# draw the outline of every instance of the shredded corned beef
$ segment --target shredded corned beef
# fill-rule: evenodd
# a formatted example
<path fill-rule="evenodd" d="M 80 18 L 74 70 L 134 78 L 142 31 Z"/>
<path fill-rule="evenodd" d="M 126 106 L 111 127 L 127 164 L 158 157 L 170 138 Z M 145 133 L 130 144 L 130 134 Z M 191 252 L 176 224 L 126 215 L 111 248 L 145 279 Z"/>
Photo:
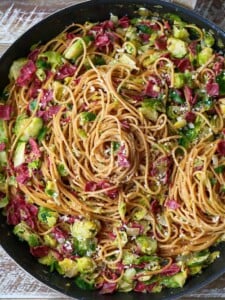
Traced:
<path fill-rule="evenodd" d="M 59 105 L 55 105 L 50 107 L 46 110 L 44 111 L 39 111 L 37 112 L 37 116 L 42 118 L 45 122 L 47 122 L 52 119 L 52 117 L 58 113 L 61 108 L 61 106 Z"/>
<path fill-rule="evenodd" d="M 72 77 L 74 75 L 77 68 L 77 67 L 72 65 L 68 63 L 64 64 L 64 65 L 60 67 L 55 76 L 56 81 L 57 80 L 61 80 L 67 77 Z"/>
<path fill-rule="evenodd" d="M 217 83 L 207 83 L 206 87 L 206 91 L 209 96 L 218 96 L 219 94 L 219 84 Z"/>
<path fill-rule="evenodd" d="M 126 152 L 125 149 L 125 145 L 122 145 L 119 150 L 117 154 L 118 158 L 118 165 L 121 167 L 128 168 L 130 167 L 130 163 L 127 156 L 125 152 Z"/>
<path fill-rule="evenodd" d="M 185 120 L 189 123 L 194 123 L 196 119 L 196 114 L 193 112 L 187 112 L 185 115 Z"/>
<path fill-rule="evenodd" d="M 24 184 L 28 182 L 31 177 L 31 175 L 28 168 L 27 164 L 21 164 L 21 165 L 15 168 L 16 174 L 17 174 L 16 179 L 16 181 L 20 184 Z"/>
<path fill-rule="evenodd" d="M 138 281 L 135 286 L 134 291 L 139 292 L 151 292 L 153 288 L 158 284 L 156 283 L 147 284 L 139 281 Z"/>
<path fill-rule="evenodd" d="M 16 81 L 17 85 L 21 86 L 21 87 L 29 85 L 29 84 L 33 78 L 35 73 L 37 69 L 35 63 L 31 60 L 30 60 L 21 68 L 20 73 L 20 74 Z"/>
<path fill-rule="evenodd" d="M 154 42 L 156 48 L 160 50 L 165 50 L 167 47 L 167 37 L 165 36 L 161 36 L 159 37 L 155 40 L 155 44 Z"/>
<path fill-rule="evenodd" d="M 36 48 L 37 49 L 35 49 L 29 53 L 28 58 L 28 59 L 34 61 L 32 62 L 36 62 L 36 61 L 40 52 L 40 50 Z"/>
<path fill-rule="evenodd" d="M 54 227 L 51 231 L 51 233 L 57 241 L 61 244 L 65 242 L 65 241 L 68 237 L 68 233 L 60 228 L 58 227 Z"/>
<path fill-rule="evenodd" d="M 18 194 L 12 199 L 11 200 L 6 209 L 7 219 L 7 223 L 10 225 L 16 225 L 22 221 L 25 221 L 31 228 L 35 228 L 36 220 L 37 218 L 38 208 L 34 205 L 26 202 L 24 198 L 19 194 Z"/>
<path fill-rule="evenodd" d="M 172 276 L 180 272 L 181 270 L 180 266 L 179 266 L 175 263 L 172 264 L 164 269 L 160 274 L 160 275 L 167 276 Z"/>
<path fill-rule="evenodd" d="M 197 95 L 193 95 L 193 91 L 190 87 L 186 86 L 184 88 L 184 95 L 187 102 L 191 105 L 192 105 L 196 104 L 197 100 Z"/>
<path fill-rule="evenodd" d="M 217 147 L 217 151 L 219 155 L 224 156 L 225 156 L 225 140 L 222 140 L 218 142 Z"/>
<path fill-rule="evenodd" d="M 0 145 L 0 151 L 4 151 L 6 148 L 6 144 L 3 142 L 1 142 Z"/>
<path fill-rule="evenodd" d="M 39 245 L 41 246 L 31 247 L 30 248 L 30 253 L 35 257 L 40 258 L 48 255 L 48 254 L 50 250 L 50 248 L 49 247 L 44 245 Z"/>
<path fill-rule="evenodd" d="M 104 282 L 101 289 L 100 288 L 99 294 L 110 294 L 116 291 L 117 287 L 117 283 L 105 282 Z"/>
<path fill-rule="evenodd" d="M 176 200 L 172 199 L 168 199 L 167 201 L 166 199 L 165 206 L 166 207 L 167 207 L 173 210 L 175 210 L 179 208 L 180 206 L 180 205 Z"/>
<path fill-rule="evenodd" d="M 126 16 L 124 16 L 118 20 L 118 25 L 123 28 L 125 28 L 129 27 L 130 23 L 130 21 L 128 17 Z"/>
<path fill-rule="evenodd" d="M 5 105 L 0 105 L 0 119 L 5 120 L 6 120 L 6 121 L 11 119 L 12 110 L 12 106 L 11 105 L 3 104 Z"/>
<path fill-rule="evenodd" d="M 39 146 L 34 138 L 30 138 L 29 140 L 29 144 L 31 148 L 31 153 L 33 157 L 37 159 L 38 158 L 40 158 L 41 154 L 41 152 L 39 148 Z"/>
<path fill-rule="evenodd" d="M 159 83 L 160 85 L 160 79 L 155 76 L 152 76 L 150 77 L 144 92 L 145 95 L 153 98 L 157 98 L 160 94 Z"/>
<path fill-rule="evenodd" d="M 45 109 L 49 101 L 50 102 L 53 98 L 53 91 L 48 89 L 43 89 L 42 91 L 42 95 L 40 101 L 42 110 L 43 109 Z"/>

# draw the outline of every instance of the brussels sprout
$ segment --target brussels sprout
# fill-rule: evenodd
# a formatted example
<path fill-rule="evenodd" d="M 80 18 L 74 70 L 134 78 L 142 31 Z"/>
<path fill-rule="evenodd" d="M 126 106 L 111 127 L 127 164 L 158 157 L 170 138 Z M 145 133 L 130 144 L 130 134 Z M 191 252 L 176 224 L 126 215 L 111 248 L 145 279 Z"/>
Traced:
<path fill-rule="evenodd" d="M 137 254 L 133 253 L 127 249 L 125 249 L 124 251 L 123 249 L 123 254 L 122 258 L 123 256 L 122 261 L 125 266 L 126 265 L 137 264 L 139 256 Z"/>
<path fill-rule="evenodd" d="M 38 246 L 40 244 L 40 240 L 39 236 L 35 233 L 33 233 L 31 229 L 26 223 L 22 221 L 22 222 L 16 225 L 13 230 L 13 233 L 18 236 L 20 240 L 28 242 L 29 246 L 32 247 Z"/>
<path fill-rule="evenodd" d="M 52 248 L 55 248 L 57 244 L 57 242 L 50 234 L 46 234 L 42 237 L 44 237 L 44 243 L 47 247 L 48 246 Z"/>
<path fill-rule="evenodd" d="M 64 258 L 63 260 L 58 262 L 57 269 L 57 270 L 60 274 L 65 276 L 71 278 L 77 275 L 78 273 L 78 269 L 77 262 L 73 260 L 68 258 Z"/>
<path fill-rule="evenodd" d="M 142 253 L 144 253 L 150 255 L 155 253 L 157 249 L 157 241 L 153 239 L 152 238 L 147 236 L 141 235 L 136 238 L 136 242 Z"/>
<path fill-rule="evenodd" d="M 209 32 L 204 32 L 204 36 L 203 43 L 206 47 L 211 47 L 213 46 L 215 42 L 215 37 L 214 39 L 213 33 Z"/>
<path fill-rule="evenodd" d="M 38 58 L 45 58 L 47 59 L 47 63 L 51 65 L 52 69 L 55 70 L 55 68 L 61 65 L 62 65 L 63 61 L 62 59 L 62 55 L 59 53 L 55 51 L 49 51 L 45 52 L 39 55 Z"/>
<path fill-rule="evenodd" d="M 174 37 L 179 39 L 184 40 L 188 39 L 189 35 L 188 30 L 183 27 L 174 25 L 173 28 L 173 35 Z"/>
<path fill-rule="evenodd" d="M 205 48 L 198 53 L 197 59 L 198 63 L 200 66 L 206 64 L 212 56 L 213 54 L 213 49 L 208 47 Z"/>
<path fill-rule="evenodd" d="M 95 252 L 97 245 L 97 239 L 95 238 L 89 239 L 85 239 L 79 240 L 75 238 L 73 240 L 73 244 L 75 249 L 75 253 L 79 255 L 80 256 L 90 256 Z"/>
<path fill-rule="evenodd" d="M 96 266 L 95 262 L 94 261 L 94 260 L 89 257 L 82 257 L 77 259 L 77 270 L 81 273 L 91 273 L 95 270 Z"/>
<path fill-rule="evenodd" d="M 15 80 L 19 77 L 20 73 L 20 72 L 22 68 L 28 61 L 28 59 L 26 58 L 21 58 L 19 59 L 14 61 L 11 66 L 9 72 L 9 79 L 11 80 Z"/>
<path fill-rule="evenodd" d="M 45 189 L 45 193 L 50 197 L 56 198 L 58 195 L 57 187 L 55 183 L 56 182 L 51 181 L 47 181 L 47 183 Z"/>
<path fill-rule="evenodd" d="M 196 266 L 202 265 L 207 262 L 208 258 L 210 257 L 210 253 L 209 250 L 206 250 L 202 251 L 194 253 L 193 254 L 186 262 L 187 266 L 191 267 Z"/>
<path fill-rule="evenodd" d="M 181 58 L 184 57 L 187 53 L 187 46 L 185 42 L 184 41 L 177 38 L 170 37 L 167 41 L 167 48 L 170 53 L 175 57 L 177 58 Z"/>
<path fill-rule="evenodd" d="M 93 278 L 89 279 L 90 278 L 86 278 L 84 274 L 82 274 L 78 276 L 75 279 L 75 283 L 80 289 L 87 290 L 93 290 L 95 287 L 94 279 Z"/>
<path fill-rule="evenodd" d="M 136 68 L 136 62 L 134 58 L 133 60 L 133 57 L 128 54 L 124 54 L 126 53 L 123 54 L 120 56 L 118 61 L 123 64 L 128 65 L 132 68 Z"/>
<path fill-rule="evenodd" d="M 51 251 L 50 251 L 47 256 L 42 257 L 38 259 L 38 262 L 44 265 L 49 266 L 50 266 L 50 271 L 53 271 L 57 265 L 57 262 Z"/>
<path fill-rule="evenodd" d="M 13 158 L 14 166 L 15 167 L 17 167 L 25 162 L 25 152 L 26 142 L 18 142 L 17 146 L 15 150 Z"/>
<path fill-rule="evenodd" d="M 173 124 L 174 128 L 179 129 L 184 127 L 185 125 L 186 127 L 187 121 L 186 120 L 181 118 L 181 119 L 178 120 Z"/>
<path fill-rule="evenodd" d="M 83 125 L 88 122 L 94 121 L 96 118 L 96 114 L 92 112 L 82 112 L 80 115 L 80 119 L 81 125 Z"/>
<path fill-rule="evenodd" d="M 90 42 L 92 37 L 86 36 L 81 39 L 77 39 L 74 43 L 67 48 L 64 53 L 65 58 L 70 60 L 71 59 L 75 60 L 82 54 L 84 49 L 83 45 L 83 41 L 87 46 Z"/>
<path fill-rule="evenodd" d="M 61 177 L 62 175 L 63 177 L 68 175 L 69 174 L 67 170 L 67 169 L 63 163 L 61 163 L 57 165 L 57 170 Z"/>
<path fill-rule="evenodd" d="M 188 275 L 186 270 L 182 272 L 180 272 L 172 276 L 166 276 L 166 277 L 162 279 L 161 283 L 167 287 L 170 288 L 176 288 L 183 287 L 183 286 L 185 283 Z"/>
<path fill-rule="evenodd" d="M 40 206 L 38 212 L 38 219 L 41 223 L 45 224 L 49 227 L 53 227 L 56 223 L 59 216 L 59 214 L 57 212 L 53 211 L 48 208 Z"/>
<path fill-rule="evenodd" d="M 118 289 L 119 291 L 128 292 L 132 290 L 134 286 L 134 279 L 136 274 L 136 270 L 133 268 L 128 268 L 130 269 L 126 269 L 119 283 Z"/>
<path fill-rule="evenodd" d="M 9 201 L 8 197 L 4 197 L 0 199 L 0 209 L 7 206 L 9 202 Z"/>
<path fill-rule="evenodd" d="M 21 135 L 20 140 L 23 141 L 27 141 L 32 137 L 34 138 L 38 136 L 39 133 L 43 126 L 43 121 L 41 118 L 37 117 L 28 118 L 27 116 L 23 114 L 17 117 L 14 129 L 14 131 L 17 136 L 20 135 Z"/>
<path fill-rule="evenodd" d="M 183 73 L 174 73 L 174 88 L 179 89 L 183 87 L 185 83 L 185 77 Z"/>
<path fill-rule="evenodd" d="M 78 220 L 80 221 L 76 221 L 71 227 L 71 232 L 72 236 L 79 240 L 92 238 L 95 237 L 98 232 L 100 228 L 100 224 L 98 221 L 94 220 L 95 221 L 87 220 Z"/>

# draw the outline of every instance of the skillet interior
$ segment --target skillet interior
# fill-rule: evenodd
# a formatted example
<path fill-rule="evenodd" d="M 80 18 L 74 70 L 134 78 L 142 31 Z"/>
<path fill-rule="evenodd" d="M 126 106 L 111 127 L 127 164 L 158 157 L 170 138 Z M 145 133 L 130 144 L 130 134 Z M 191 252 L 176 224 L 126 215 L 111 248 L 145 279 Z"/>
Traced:
<path fill-rule="evenodd" d="M 120 16 L 127 15 L 132 16 L 135 10 L 139 7 L 146 7 L 153 11 L 166 12 L 175 12 L 181 16 L 185 21 L 193 23 L 201 27 L 215 31 L 217 38 L 221 38 L 225 43 L 225 33 L 215 25 L 192 12 L 188 10 L 169 3 L 155 0 L 94 0 L 75 5 L 55 13 L 30 29 L 16 41 L 0 59 L 0 90 L 7 84 L 9 67 L 15 59 L 27 55 L 29 51 L 30 46 L 38 41 L 45 42 L 54 37 L 68 25 L 74 22 L 97 21 L 101 21 L 109 18 L 110 13 Z M 21 243 L 12 233 L 12 228 L 6 224 L 5 216 L 0 215 L 0 242 L 2 246 L 11 257 L 23 268 L 39 280 L 51 287 L 69 296 L 84 300 L 98 299 L 101 300 L 135 300 L 136 297 L 141 300 L 145 300 L 150 297 L 153 300 L 166 299 L 175 299 L 200 288 L 212 281 L 225 272 L 225 244 L 218 247 L 221 252 L 220 258 L 211 265 L 200 275 L 189 279 L 184 288 L 171 290 L 165 289 L 159 294 L 118 293 L 113 295 L 100 295 L 96 292 L 84 291 L 77 288 L 72 280 L 64 278 L 56 273 L 50 273 L 47 268 L 37 262 L 29 252 L 28 246 L 24 243 Z"/>

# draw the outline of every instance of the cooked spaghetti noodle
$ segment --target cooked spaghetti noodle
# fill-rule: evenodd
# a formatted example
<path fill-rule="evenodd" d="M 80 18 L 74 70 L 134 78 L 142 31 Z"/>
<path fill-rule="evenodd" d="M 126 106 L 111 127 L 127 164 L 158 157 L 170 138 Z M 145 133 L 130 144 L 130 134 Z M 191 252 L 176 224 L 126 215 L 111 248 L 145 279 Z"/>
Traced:
<path fill-rule="evenodd" d="M 1 204 L 7 216 L 8 223 L 14 225 L 14 233 L 29 244 L 31 252 L 41 263 L 49 266 L 65 276 L 74 277 L 77 285 L 82 288 L 99 288 L 101 293 L 110 293 L 117 290 L 127 292 L 133 290 L 143 292 L 158 292 L 163 287 L 182 287 L 188 276 L 198 273 L 219 255 L 218 251 L 210 252 L 209 247 L 224 239 L 225 221 L 225 139 L 224 135 L 225 93 L 224 56 L 213 49 L 215 41 L 212 33 L 204 31 L 192 24 L 187 24 L 174 15 L 154 16 L 149 13 L 133 19 L 111 16 L 110 20 L 97 23 L 74 24 L 44 45 L 36 45 L 27 57 L 14 62 L 10 70 L 10 82 L 3 92 L 0 109 L 1 129 Z"/>

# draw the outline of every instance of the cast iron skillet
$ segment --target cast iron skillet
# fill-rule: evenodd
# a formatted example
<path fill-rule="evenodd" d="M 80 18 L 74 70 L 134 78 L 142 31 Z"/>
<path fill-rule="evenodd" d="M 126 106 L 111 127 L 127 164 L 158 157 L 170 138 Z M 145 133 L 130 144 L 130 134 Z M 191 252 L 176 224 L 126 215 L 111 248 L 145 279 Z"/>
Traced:
<path fill-rule="evenodd" d="M 14 60 L 28 54 L 30 46 L 40 41 L 45 42 L 54 37 L 68 25 L 74 22 L 97 21 L 102 21 L 109 18 L 110 13 L 120 16 L 127 15 L 132 16 L 138 7 L 146 7 L 153 11 L 168 12 L 175 12 L 188 22 L 193 23 L 201 27 L 215 31 L 216 38 L 221 38 L 225 43 L 225 33 L 214 24 L 198 15 L 188 10 L 175 5 L 157 0 L 95 0 L 78 4 L 61 10 L 50 16 L 29 30 L 18 39 L 6 52 L 0 60 L 0 90 L 7 84 L 9 67 Z M 225 272 L 225 245 L 221 245 L 217 247 L 221 252 L 220 258 L 211 265 L 200 275 L 189 279 L 186 285 L 181 289 L 167 289 L 158 294 L 117 293 L 113 295 L 99 295 L 98 292 L 86 291 L 81 290 L 76 287 L 72 279 L 66 279 L 54 272 L 50 273 L 47 268 L 36 261 L 29 252 L 28 246 L 24 243 L 20 242 L 12 233 L 12 228 L 6 224 L 5 218 L 0 213 L 0 242 L 2 246 L 6 251 L 22 268 L 47 285 L 63 293 L 81 300 L 90 300 L 94 299 L 105 300 L 134 300 L 138 297 L 139 300 L 146 300 L 150 298 L 153 300 L 166 299 L 176 299 L 188 293 L 195 291 L 214 280 Z"/>

